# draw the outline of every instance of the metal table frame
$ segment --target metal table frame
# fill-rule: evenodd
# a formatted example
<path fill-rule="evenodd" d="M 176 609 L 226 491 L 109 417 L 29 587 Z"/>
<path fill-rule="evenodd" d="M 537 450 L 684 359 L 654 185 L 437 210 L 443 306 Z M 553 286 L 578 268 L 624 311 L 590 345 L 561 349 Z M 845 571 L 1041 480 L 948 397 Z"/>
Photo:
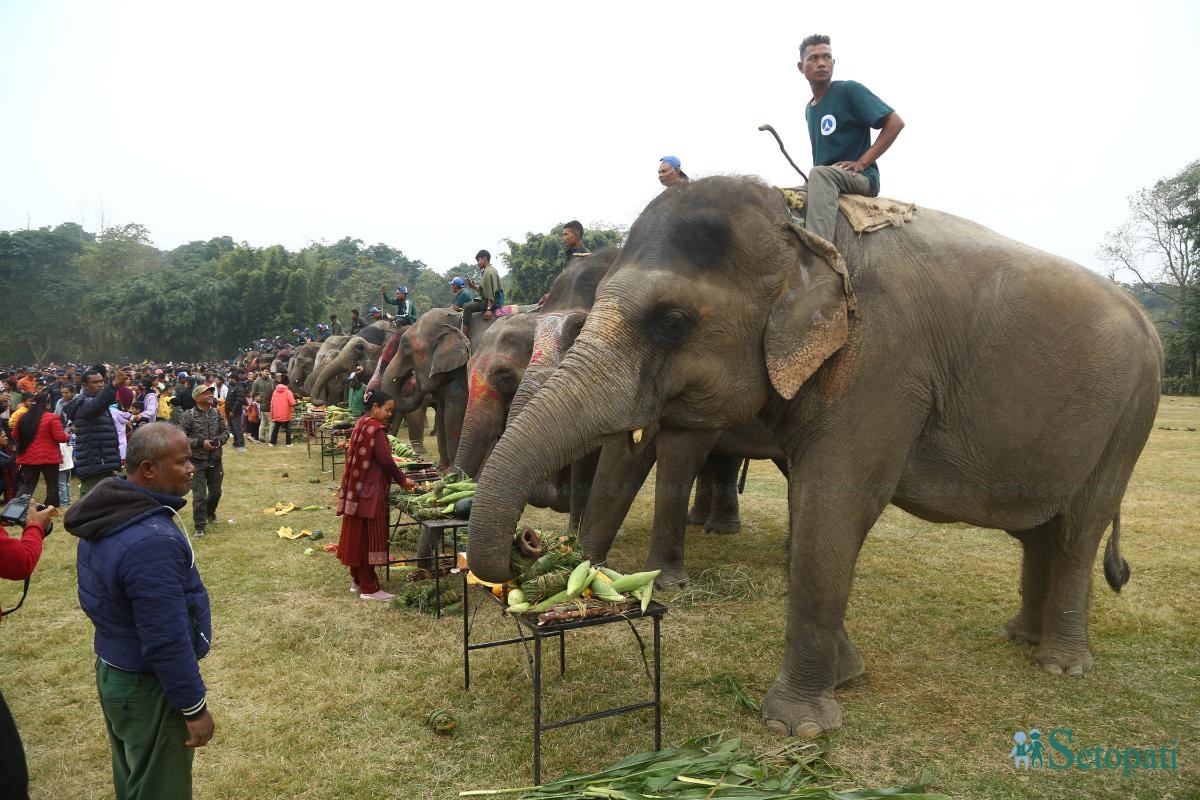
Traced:
<path fill-rule="evenodd" d="M 542 625 L 518 615 L 507 615 L 517 627 L 517 637 L 484 642 L 470 643 L 470 632 L 479 609 L 488 599 L 502 605 L 501 601 L 483 587 L 476 587 L 484 595 L 469 613 L 467 601 L 469 587 L 463 571 L 463 649 L 464 691 L 470 691 L 470 655 L 472 651 L 520 643 L 524 647 L 527 661 L 532 668 L 533 710 L 533 779 L 536 786 L 541 784 L 541 740 L 543 732 L 649 708 L 654 708 L 654 750 L 661 751 L 661 620 L 668 608 L 653 600 L 644 615 L 639 608 L 620 615 L 601 616 Z M 565 675 L 565 632 L 623 621 L 627 623 L 638 644 L 646 674 L 653 687 L 653 699 L 549 722 L 542 721 L 542 643 L 544 639 L 558 638 L 560 676 Z M 648 617 L 653 622 L 654 659 L 652 672 L 646 657 L 645 645 L 633 621 Z M 533 641 L 533 653 L 529 652 L 529 640 Z"/>
<path fill-rule="evenodd" d="M 388 562 L 385 572 L 386 579 L 390 581 L 390 565 L 395 564 L 422 564 L 432 562 L 435 585 L 435 619 L 441 619 L 441 601 L 440 588 L 441 568 L 447 558 L 452 570 L 455 566 L 459 549 L 459 530 L 469 525 L 469 520 L 446 519 L 419 521 L 408 523 L 402 522 L 402 514 L 392 526 L 393 533 L 401 527 L 409 527 L 419 524 L 423 537 L 427 532 L 433 540 L 433 556 L 417 557 L 392 559 L 390 552 L 391 543 L 389 536 L 388 549 Z M 442 553 L 443 530 L 451 530 L 452 542 L 452 551 L 446 555 Z M 464 616 L 466 596 L 464 592 Z"/>

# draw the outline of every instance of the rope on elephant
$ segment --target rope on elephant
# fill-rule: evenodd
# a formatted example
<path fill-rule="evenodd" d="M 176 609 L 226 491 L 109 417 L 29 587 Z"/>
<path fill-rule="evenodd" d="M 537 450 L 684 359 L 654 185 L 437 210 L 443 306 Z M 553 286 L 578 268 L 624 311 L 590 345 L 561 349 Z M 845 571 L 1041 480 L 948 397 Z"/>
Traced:
<path fill-rule="evenodd" d="M 889 226 L 900 226 L 909 221 L 916 215 L 917 205 L 884 197 L 868 197 L 864 195 L 844 194 L 839 197 L 839 207 L 855 232 L 861 234 L 873 232 Z M 798 223 L 798 218 L 804 211 L 806 200 L 806 192 L 801 190 L 777 187 L 792 213 L 794 223 Z"/>

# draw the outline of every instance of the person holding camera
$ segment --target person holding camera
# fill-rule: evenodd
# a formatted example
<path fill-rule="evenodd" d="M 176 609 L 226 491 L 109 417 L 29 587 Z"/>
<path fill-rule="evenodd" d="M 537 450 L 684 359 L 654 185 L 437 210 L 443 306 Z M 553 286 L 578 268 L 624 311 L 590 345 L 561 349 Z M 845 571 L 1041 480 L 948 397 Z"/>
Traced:
<path fill-rule="evenodd" d="M 33 573 L 41 554 L 44 540 L 52 530 L 51 516 L 57 514 L 54 506 L 40 506 L 28 511 L 22 536 L 18 539 L 10 538 L 5 531 L 0 533 L 0 579 L 16 581 L 27 581 Z M 28 794 L 28 772 L 23 748 L 15 722 L 0 691 L 0 798 L 26 798 Z M 5 614 L 17 609 L 0 610 L 0 624 Z"/>
<path fill-rule="evenodd" d="M 216 408 L 213 388 L 199 384 L 192 392 L 196 405 L 181 416 L 179 425 L 190 442 L 192 453 L 191 460 L 195 470 L 192 486 L 194 533 L 195 537 L 203 537 L 208 524 L 217 522 L 216 510 L 222 494 L 223 470 L 222 449 L 229 437 L 228 428 L 224 417 Z"/>
<path fill-rule="evenodd" d="M 83 391 L 63 409 L 75 427 L 76 445 L 74 454 L 75 474 L 80 480 L 80 498 L 86 496 L 100 481 L 113 476 L 121 469 L 122 460 L 116 427 L 109 409 L 116 398 L 117 390 L 129 381 L 128 373 L 119 370 L 111 382 L 106 382 L 107 370 L 101 366 L 93 366 L 84 374 Z"/>
<path fill-rule="evenodd" d="M 113 781 L 117 800 L 191 797 L 193 749 L 208 744 L 215 729 L 198 663 L 209 652 L 212 635 L 210 603 L 189 542 L 173 519 L 184 506 L 194 472 L 191 443 L 179 428 L 165 421 L 143 425 L 129 438 L 126 478 L 103 482 L 68 511 L 63 521 L 67 530 L 79 539 L 77 554 L 78 595 L 82 609 L 94 625 L 97 686 L 112 752 Z"/>

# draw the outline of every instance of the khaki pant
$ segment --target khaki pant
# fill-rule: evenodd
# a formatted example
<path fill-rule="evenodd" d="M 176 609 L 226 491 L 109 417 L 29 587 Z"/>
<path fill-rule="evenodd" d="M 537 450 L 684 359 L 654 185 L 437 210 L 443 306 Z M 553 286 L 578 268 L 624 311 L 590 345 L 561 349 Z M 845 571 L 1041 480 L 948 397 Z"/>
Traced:
<path fill-rule="evenodd" d="M 858 194 L 868 196 L 875 196 L 868 177 L 833 166 L 817 166 L 811 170 L 807 187 L 806 214 L 805 229 L 833 243 L 834 241 L 838 211 L 838 199 L 841 194 Z"/>

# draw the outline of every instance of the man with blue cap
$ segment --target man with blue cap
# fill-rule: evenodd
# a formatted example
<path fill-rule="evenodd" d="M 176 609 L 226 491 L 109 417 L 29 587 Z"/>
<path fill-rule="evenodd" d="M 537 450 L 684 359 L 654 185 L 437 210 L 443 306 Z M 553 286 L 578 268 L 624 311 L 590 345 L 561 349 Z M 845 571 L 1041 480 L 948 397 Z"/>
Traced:
<path fill-rule="evenodd" d="M 417 316 L 415 306 L 408 297 L 408 287 L 402 284 L 396 288 L 394 298 L 390 300 L 386 294 L 386 289 L 382 286 L 380 287 L 383 295 L 383 301 L 397 306 L 397 311 L 393 321 L 399 328 L 415 323 Z"/>
<path fill-rule="evenodd" d="M 658 178 L 661 184 L 668 188 L 681 185 L 688 183 L 690 179 L 681 169 L 681 163 L 680 159 L 672 155 L 661 157 L 658 169 Z"/>
<path fill-rule="evenodd" d="M 454 310 L 461 311 L 468 304 L 475 300 L 474 296 L 470 290 L 466 288 L 466 281 L 461 277 L 456 276 L 450 283 L 451 292 L 454 296 L 451 302 L 451 306 Z"/>

